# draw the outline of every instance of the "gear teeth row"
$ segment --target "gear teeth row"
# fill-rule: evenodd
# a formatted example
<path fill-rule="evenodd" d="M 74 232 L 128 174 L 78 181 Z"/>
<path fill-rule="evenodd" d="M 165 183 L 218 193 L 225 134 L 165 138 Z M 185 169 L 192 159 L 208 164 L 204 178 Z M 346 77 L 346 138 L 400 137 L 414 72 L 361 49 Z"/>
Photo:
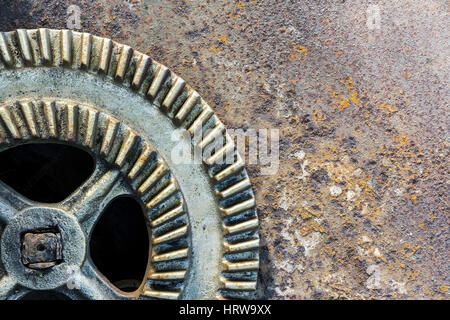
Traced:
<path fill-rule="evenodd" d="M 188 269 L 188 263 L 190 239 L 188 216 L 180 190 L 168 167 L 157 155 L 135 132 L 119 121 L 90 107 L 50 100 L 40 101 L 24 100 L 0 107 L 0 149 L 8 148 L 22 141 L 31 141 L 40 139 L 65 141 L 86 148 L 120 170 L 128 180 L 135 191 L 146 205 L 152 233 L 152 269 L 148 274 L 146 295 L 155 298 L 180 296 L 184 286 L 184 279 Z M 161 286 L 170 294 L 159 294 Z"/>
<path fill-rule="evenodd" d="M 180 78 L 164 66 L 154 61 L 149 57 L 126 46 L 107 39 L 69 30 L 61 30 L 37 29 L 0 33 L 0 68 L 18 68 L 32 66 L 60 66 L 76 69 L 81 69 L 107 77 L 147 98 L 171 118 L 176 125 L 187 130 L 194 136 L 198 132 L 202 133 L 202 141 L 191 141 L 202 150 L 208 150 L 219 136 L 223 141 L 223 145 L 204 160 L 213 181 L 222 214 L 224 237 L 224 257 L 222 277 L 227 280 L 222 282 L 219 297 L 248 297 L 248 291 L 255 287 L 248 282 L 256 283 L 257 270 L 241 272 L 230 271 L 228 265 L 241 263 L 254 265 L 259 260 L 258 251 L 259 242 L 258 231 L 258 221 L 254 197 L 243 162 L 226 130 L 206 102 Z M 151 152 L 145 149 L 132 167 L 126 165 L 126 159 L 135 152 L 137 143 L 134 136 L 121 137 L 121 150 L 115 150 L 114 146 L 119 142 L 114 140 L 121 132 L 121 126 L 114 123 L 109 123 L 103 144 L 99 148 L 105 157 L 111 158 L 113 153 L 120 155 L 113 160 L 118 167 L 124 166 L 124 171 L 136 185 L 138 180 L 140 191 L 146 199 L 148 209 L 156 218 L 171 217 L 176 207 L 180 205 L 180 197 L 174 183 L 167 179 L 161 168 L 152 167 L 153 172 L 143 178 L 141 173 L 149 167 L 146 159 L 150 159 Z M 8 110 L 1 111 L 0 140 L 17 139 L 35 134 L 29 123 L 33 118 L 25 106 L 24 121 L 29 131 L 25 131 Z M 59 136 L 55 125 L 57 116 L 52 106 L 45 106 L 44 114 L 49 123 L 46 133 L 49 137 Z M 147 295 L 151 297 L 178 297 L 175 293 L 148 288 Z M 85 144 L 93 143 L 92 136 L 95 129 L 95 115 L 89 115 L 88 120 L 91 135 L 85 136 Z M 179 252 L 177 246 L 161 242 L 161 246 L 170 251 Z M 183 234 L 184 226 L 176 230 L 172 230 L 167 234 Z M 227 155 L 232 155 L 232 159 L 227 159 L 226 164 L 216 164 Z M 153 280 L 156 287 L 165 288 L 159 283 L 167 280 Z M 69 130 L 69 137 L 75 137 L 75 132 Z M 171 203 L 170 207 L 160 203 Z M 235 283 L 242 280 L 242 286 Z M 180 241 L 175 237 L 172 241 Z M 173 221 L 177 221 L 176 214 Z"/>

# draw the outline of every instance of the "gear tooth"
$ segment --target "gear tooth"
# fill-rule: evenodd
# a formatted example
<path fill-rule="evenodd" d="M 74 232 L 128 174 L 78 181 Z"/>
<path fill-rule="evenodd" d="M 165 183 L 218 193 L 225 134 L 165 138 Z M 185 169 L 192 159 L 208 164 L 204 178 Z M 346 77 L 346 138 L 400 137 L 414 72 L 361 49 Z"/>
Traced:
<path fill-rule="evenodd" d="M 250 199 L 245 201 L 237 204 L 229 208 L 222 208 L 222 212 L 225 217 L 232 216 L 230 215 L 235 215 L 244 211 L 252 208 L 255 207 L 256 204 L 254 198 L 252 198 Z"/>
<path fill-rule="evenodd" d="M 66 106 L 67 116 L 67 141 L 71 141 L 75 142 L 77 139 L 77 135 L 78 115 L 78 107 L 75 105 L 68 105 Z"/>
<path fill-rule="evenodd" d="M 212 109 L 208 106 L 204 106 L 202 112 L 198 115 L 190 126 L 189 125 L 188 131 L 193 135 L 195 131 L 201 129 L 203 125 L 213 114 L 213 113 Z"/>
<path fill-rule="evenodd" d="M 52 48 L 50 38 L 49 30 L 45 28 L 40 28 L 39 31 L 39 45 L 41 52 L 43 60 L 47 62 L 51 62 L 52 60 Z"/>
<path fill-rule="evenodd" d="M 47 126 L 50 138 L 57 138 L 58 136 L 57 124 L 56 117 L 55 104 L 54 102 L 50 102 L 48 103 L 44 103 L 44 115 L 47 121 Z"/>
<path fill-rule="evenodd" d="M 245 241 L 233 244 L 228 244 L 226 241 L 224 244 L 224 249 L 225 253 L 231 253 L 242 252 L 259 248 L 259 239 L 254 239 L 256 240 Z"/>
<path fill-rule="evenodd" d="M 142 184 L 138 189 L 138 193 L 140 194 L 144 194 L 146 192 L 154 185 L 166 174 L 168 170 L 166 166 L 162 163 L 160 163 L 156 168 L 150 175 Z"/>
<path fill-rule="evenodd" d="M 166 96 L 162 104 L 162 108 L 167 112 L 185 87 L 185 81 L 182 79 L 178 77 L 174 82 L 170 90 Z"/>
<path fill-rule="evenodd" d="M 125 76 L 126 72 L 127 72 L 131 57 L 132 57 L 133 51 L 131 47 L 124 45 L 123 45 L 121 49 L 121 53 L 119 59 L 116 71 L 115 78 L 119 81 L 124 81 Z"/>
<path fill-rule="evenodd" d="M 184 249 L 172 251 L 162 254 L 158 255 L 154 255 L 152 260 L 155 262 L 165 262 L 180 259 L 188 257 L 188 249 L 186 248 Z"/>
<path fill-rule="evenodd" d="M 238 160 L 223 170 L 218 173 L 214 176 L 214 179 L 219 182 L 233 174 L 240 172 L 244 167 L 244 163 L 240 157 L 239 156 Z"/>
<path fill-rule="evenodd" d="M 22 55 L 23 59 L 29 64 L 33 63 L 33 56 L 31 48 L 30 41 L 27 30 L 19 29 L 17 30 L 17 34 L 19 41 L 20 48 Z"/>
<path fill-rule="evenodd" d="M 143 294 L 148 297 L 152 298 L 163 299 L 171 300 L 175 300 L 179 299 L 180 295 L 180 293 L 178 292 L 171 292 L 155 290 L 145 290 Z"/>
<path fill-rule="evenodd" d="M 228 141 L 227 142 L 223 147 L 216 151 L 213 155 L 208 158 L 204 160 L 206 164 L 210 165 L 210 166 L 221 162 L 227 159 L 227 158 L 230 154 L 234 154 L 235 148 L 234 142 Z"/>
<path fill-rule="evenodd" d="M 250 220 L 230 226 L 224 226 L 225 235 L 229 235 L 243 232 L 258 228 L 258 219 L 256 218 L 251 220 Z"/>
<path fill-rule="evenodd" d="M 233 290 L 240 291 L 252 291 L 256 290 L 256 281 L 230 281 L 223 279 L 221 279 L 223 289 Z"/>
<path fill-rule="evenodd" d="M 128 175 L 129 180 L 134 180 L 140 173 L 143 169 L 149 162 L 151 156 L 154 152 L 151 148 L 147 147 L 141 152 L 141 154 L 133 166 Z"/>
<path fill-rule="evenodd" d="M 175 208 L 163 214 L 156 219 L 151 222 L 152 227 L 156 227 L 161 225 L 183 214 L 184 212 L 183 205 L 181 204 Z"/>
<path fill-rule="evenodd" d="M 114 143 L 116 137 L 119 124 L 119 122 L 115 120 L 111 119 L 108 122 L 106 133 L 103 140 L 100 152 L 104 157 L 108 157 L 110 151 L 112 146 Z"/>
<path fill-rule="evenodd" d="M 251 183 L 249 178 L 247 176 L 246 178 L 239 182 L 233 185 L 222 191 L 218 192 L 218 195 L 223 199 L 233 195 L 237 193 L 245 190 L 251 187 Z"/>
<path fill-rule="evenodd" d="M 22 137 L 19 130 L 18 131 L 17 125 L 8 107 L 4 107 L 0 108 L 0 115 L 6 126 L 9 132 L 14 139 L 21 139 Z"/>
<path fill-rule="evenodd" d="M 186 270 L 182 270 L 178 271 L 162 272 L 158 272 L 150 273 L 150 276 L 149 274 L 148 279 L 157 280 L 182 280 L 184 279 L 186 274 Z"/>
<path fill-rule="evenodd" d="M 82 41 L 81 48 L 82 46 L 81 53 L 81 58 L 80 65 L 84 67 L 89 68 L 90 64 L 92 45 L 92 35 L 88 33 L 83 33 L 82 36 Z"/>
<path fill-rule="evenodd" d="M 130 152 L 134 146 L 138 138 L 136 134 L 131 131 L 130 130 L 120 149 L 119 153 L 116 158 L 115 163 L 117 166 L 121 167 L 124 165 L 127 158 Z"/>
<path fill-rule="evenodd" d="M 38 127 L 33 109 L 32 103 L 30 102 L 23 102 L 19 104 L 25 117 L 26 122 L 30 133 L 32 137 L 37 137 L 39 136 Z"/>
<path fill-rule="evenodd" d="M 73 44 L 72 40 L 73 36 L 71 30 L 62 30 L 61 33 L 61 52 L 62 62 L 65 64 L 71 65 L 72 63 L 72 48 Z"/>
<path fill-rule="evenodd" d="M 88 119 L 84 144 L 89 148 L 93 148 L 94 141 L 98 123 L 98 112 L 94 110 L 89 109 L 88 112 Z"/>
<path fill-rule="evenodd" d="M 177 191 L 176 183 L 173 180 L 171 183 L 155 196 L 146 204 L 146 207 L 150 210 L 157 204 L 164 200 L 173 194 L 173 193 Z"/>
<path fill-rule="evenodd" d="M 197 145 L 200 149 L 203 149 L 211 143 L 215 141 L 216 139 L 217 138 L 222 135 L 225 130 L 225 127 L 220 123 L 219 123 L 205 136 L 203 138 Z"/>
<path fill-rule="evenodd" d="M 177 229 L 164 234 L 156 238 L 153 238 L 152 243 L 155 245 L 166 242 L 178 239 L 185 236 L 187 234 L 188 230 L 188 229 L 187 225 Z"/>
<path fill-rule="evenodd" d="M 151 60 L 148 56 L 144 55 L 142 55 L 140 61 L 133 78 L 132 83 L 132 88 L 135 90 L 139 90 L 143 82 L 150 65 L 151 65 Z"/>
<path fill-rule="evenodd" d="M 236 272 L 249 271 L 258 270 L 259 266 L 259 261 L 257 260 L 252 260 L 254 261 L 249 261 L 234 263 L 232 263 L 228 261 L 224 261 L 223 263 L 224 267 L 224 270 L 230 272 Z"/>
<path fill-rule="evenodd" d="M 105 74 L 108 74 L 109 68 L 110 63 L 112 54 L 113 42 L 109 39 L 104 38 L 103 40 L 100 60 L 99 63 L 98 69 Z"/>
<path fill-rule="evenodd" d="M 7 66 L 11 66 L 13 63 L 13 61 L 8 44 L 6 40 L 5 34 L 2 32 L 0 32 L 0 51 L 3 61 Z"/>
<path fill-rule="evenodd" d="M 194 91 L 185 102 L 177 113 L 175 117 L 175 118 L 178 122 L 182 122 L 193 109 L 195 105 L 199 102 L 200 98 L 200 97 L 197 92 Z"/>
<path fill-rule="evenodd" d="M 151 98 L 152 100 L 155 99 L 163 83 L 170 72 L 169 71 L 166 66 L 160 65 L 156 74 L 149 89 L 147 93 L 147 96 Z"/>

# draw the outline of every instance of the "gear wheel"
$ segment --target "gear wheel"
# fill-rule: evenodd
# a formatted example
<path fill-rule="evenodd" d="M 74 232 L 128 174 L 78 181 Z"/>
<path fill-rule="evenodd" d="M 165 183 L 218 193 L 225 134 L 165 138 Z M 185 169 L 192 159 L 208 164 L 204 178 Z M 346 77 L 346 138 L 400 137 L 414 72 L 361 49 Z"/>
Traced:
<path fill-rule="evenodd" d="M 68 30 L 36 29 L 0 33 L 0 152 L 37 142 L 68 145 L 87 151 L 95 160 L 95 171 L 69 196 L 61 202 L 50 204 L 30 200 L 5 183 L 0 183 L 0 230 L 1 234 L 0 299 L 21 299 L 31 292 L 48 290 L 75 299 L 194 299 L 251 298 L 255 290 L 259 263 L 258 221 L 254 196 L 243 162 L 225 128 L 204 100 L 178 76 L 146 55 L 108 39 Z M 144 278 L 131 293 L 121 290 L 99 271 L 89 252 L 90 242 L 95 227 L 109 203 L 123 196 L 133 197 L 141 205 L 148 228 L 149 246 L 148 262 Z M 174 161 L 173 154 L 180 142 L 173 138 L 179 128 L 189 133 L 189 146 L 201 151 L 201 161 Z"/>

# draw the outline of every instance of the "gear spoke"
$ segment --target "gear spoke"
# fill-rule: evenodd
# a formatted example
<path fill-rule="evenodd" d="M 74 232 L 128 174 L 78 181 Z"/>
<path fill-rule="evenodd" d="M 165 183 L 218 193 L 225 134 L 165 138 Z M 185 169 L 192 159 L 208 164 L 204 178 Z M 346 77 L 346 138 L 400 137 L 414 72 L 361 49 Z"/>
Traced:
<path fill-rule="evenodd" d="M 89 235 L 102 212 L 113 199 L 119 196 L 131 194 L 131 193 L 121 182 L 119 170 L 108 170 L 101 165 L 98 165 L 96 170 L 90 179 L 61 205 L 75 216 L 86 233 Z"/>
<path fill-rule="evenodd" d="M 16 212 L 20 211 L 27 207 L 31 206 L 32 202 L 31 200 L 27 199 L 21 195 L 0 180 L 0 222 L 6 223 L 14 216 Z"/>
<path fill-rule="evenodd" d="M 106 300 L 116 300 L 131 299 L 135 297 L 131 295 L 125 295 L 114 289 L 112 285 L 101 275 L 89 261 L 86 261 L 82 268 L 74 271 L 71 275 L 67 282 L 67 284 L 58 289 L 58 291 L 74 299 L 78 299 L 83 298 L 83 299 Z"/>
<path fill-rule="evenodd" d="M 16 282 L 12 277 L 5 275 L 7 276 L 2 276 L 4 277 L 0 279 L 0 300 L 13 299 L 18 295 L 22 295 L 20 293 L 19 287 Z"/>

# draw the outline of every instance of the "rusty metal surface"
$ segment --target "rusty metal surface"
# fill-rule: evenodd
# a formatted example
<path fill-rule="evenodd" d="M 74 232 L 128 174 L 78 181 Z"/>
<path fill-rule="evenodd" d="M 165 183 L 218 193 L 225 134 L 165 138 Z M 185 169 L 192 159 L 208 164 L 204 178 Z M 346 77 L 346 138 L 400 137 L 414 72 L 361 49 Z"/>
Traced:
<path fill-rule="evenodd" d="M 207 100 L 228 128 L 280 128 L 280 171 L 274 176 L 260 177 L 258 166 L 249 167 L 249 174 L 255 187 L 261 226 L 261 266 L 259 292 L 260 298 L 309 299 L 345 298 L 427 299 L 448 299 L 449 273 L 448 222 L 448 5 L 446 1 L 378 1 L 381 24 L 369 29 L 367 15 L 368 1 L 215 1 L 205 2 L 183 1 L 26 1 L 1 1 L 0 20 L 1 31 L 40 27 L 67 28 L 67 5 L 74 4 L 80 6 L 82 30 L 122 42 L 150 55 L 179 74 Z"/>

